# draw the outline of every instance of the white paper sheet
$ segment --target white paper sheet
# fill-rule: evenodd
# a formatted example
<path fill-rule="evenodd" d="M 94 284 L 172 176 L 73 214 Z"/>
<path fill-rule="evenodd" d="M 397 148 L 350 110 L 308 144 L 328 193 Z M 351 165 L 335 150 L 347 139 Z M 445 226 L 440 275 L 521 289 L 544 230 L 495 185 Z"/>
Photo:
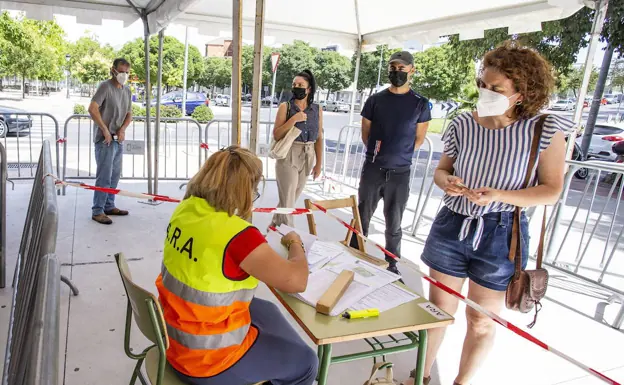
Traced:
<path fill-rule="evenodd" d="M 308 255 L 309 251 L 312 249 L 314 244 L 317 239 L 315 235 L 310 234 L 307 232 L 290 227 L 283 224 L 278 227 L 278 231 L 282 234 L 286 235 L 290 232 L 295 231 L 300 237 L 304 245 L 306 251 L 306 255 Z"/>
<path fill-rule="evenodd" d="M 343 270 L 350 270 L 355 272 L 354 280 L 349 286 L 330 314 L 330 315 L 335 316 L 340 314 L 356 303 L 376 290 L 399 279 L 398 275 L 389 272 L 365 261 L 363 261 L 347 253 L 342 253 L 336 257 L 319 270 L 311 273 L 308 279 L 308 286 L 305 292 L 294 296 L 311 306 L 315 306 L 325 292 Z"/>
<path fill-rule="evenodd" d="M 308 264 L 311 266 L 324 263 L 328 261 L 345 252 L 343 248 L 338 245 L 332 243 L 320 241 L 315 241 L 307 256 L 308 260 Z"/>
<path fill-rule="evenodd" d="M 363 310 L 375 308 L 382 312 L 390 310 L 403 304 L 411 301 L 420 298 L 417 294 L 411 292 L 393 283 L 377 289 L 350 307 L 351 310 Z"/>

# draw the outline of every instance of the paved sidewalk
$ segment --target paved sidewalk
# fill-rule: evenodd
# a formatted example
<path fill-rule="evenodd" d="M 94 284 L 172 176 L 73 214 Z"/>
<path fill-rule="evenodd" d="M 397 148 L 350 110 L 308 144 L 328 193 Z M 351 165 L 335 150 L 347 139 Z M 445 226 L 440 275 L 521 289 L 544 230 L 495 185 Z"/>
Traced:
<path fill-rule="evenodd" d="M 131 216 L 116 219 L 112 226 L 98 225 L 90 219 L 92 192 L 68 187 L 67 196 L 58 196 L 60 220 L 56 252 L 63 266 L 61 271 L 73 280 L 81 291 L 79 296 L 71 297 L 66 286 L 62 284 L 61 383 L 68 385 L 106 385 L 128 383 L 134 363 L 123 354 L 123 335 L 126 300 L 113 257 L 116 252 L 125 252 L 137 283 L 155 292 L 154 281 L 159 271 L 166 224 L 174 208 L 173 204 L 166 203 L 156 206 L 145 205 L 129 198 L 119 197 L 117 206 L 131 210 Z M 530 332 L 560 350 L 622 382 L 624 378 L 624 361 L 622 357 L 624 333 L 594 320 L 596 304 L 603 300 L 558 288 L 556 283 L 551 286 L 537 325 Z M 601 384 L 579 369 L 523 340 L 505 329 L 498 328 L 497 340 L 492 353 L 473 384 L 545 385 L 566 384 L 582 385 Z M 432 385 L 451 384 L 456 373 L 465 331 L 464 308 L 460 306 L 456 324 L 449 329 L 440 353 Z M 31 187 L 24 182 L 16 184 L 14 192 L 8 187 L 8 269 L 12 273 Z M 329 376 L 331 385 L 361 385 L 367 378 L 373 361 L 359 361 L 331 367 Z M 321 238 L 339 240 L 345 232 L 341 225 L 319 212 L 316 217 Z M 427 230 L 425 225 L 416 238 L 405 236 L 403 243 L 404 257 L 417 264 Z M 389 356 L 389 360 L 395 363 L 395 376 L 404 380 L 417 357 L 413 352 Z M 11 289 L 0 290 L 0 325 L 6 329 L 10 304 Z M 409 267 L 401 266 L 406 283 L 420 294 L 429 290 Z M 277 196 L 275 182 L 268 182 L 262 197 L 257 203 L 258 207 L 276 206 Z M 522 327 L 531 321 L 532 316 L 504 311 L 502 316 Z M 179 197 L 184 194 L 178 189 L 179 183 L 162 182 L 159 193 Z M 383 244 L 383 223 L 376 218 L 371 227 L 371 238 Z M 138 192 L 146 191 L 145 182 L 122 182 L 121 188 Z M 252 220 L 263 232 L 271 219 L 267 214 L 256 214 Z M 348 352 L 364 343 L 347 343 L 336 346 L 335 354 Z M 262 284 L 257 296 L 276 302 L 269 291 Z M 136 349 L 142 348 L 146 342 L 136 331 L 133 343 Z M 307 197 L 319 197 L 320 187 L 311 186 L 306 191 Z M 297 217 L 295 223 L 298 228 L 307 229 L 305 217 Z M 615 307 L 607 305 L 604 318 L 612 317 Z M 427 215 L 437 207 L 437 201 L 431 201 Z M 5 330 L 0 330 L 0 342 L 6 338 Z M 348 214 L 340 212 L 340 216 L 349 220 Z M 411 221 L 412 216 L 406 214 L 406 224 Z"/>

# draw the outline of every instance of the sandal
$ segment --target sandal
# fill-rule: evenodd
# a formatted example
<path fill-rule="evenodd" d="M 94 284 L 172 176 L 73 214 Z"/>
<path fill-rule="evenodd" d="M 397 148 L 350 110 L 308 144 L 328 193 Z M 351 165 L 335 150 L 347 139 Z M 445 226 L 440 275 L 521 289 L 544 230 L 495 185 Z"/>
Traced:
<path fill-rule="evenodd" d="M 107 215 L 116 216 L 126 216 L 130 213 L 126 210 L 121 210 L 117 208 L 113 208 L 112 210 L 105 211 L 106 216 Z"/>

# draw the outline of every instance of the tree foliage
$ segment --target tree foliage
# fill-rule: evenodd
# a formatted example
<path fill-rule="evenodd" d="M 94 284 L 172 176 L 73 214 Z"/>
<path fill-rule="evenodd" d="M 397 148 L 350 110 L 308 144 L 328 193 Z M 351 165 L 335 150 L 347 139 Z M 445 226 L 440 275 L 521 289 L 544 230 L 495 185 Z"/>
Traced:
<path fill-rule="evenodd" d="M 163 43 L 162 84 L 169 87 L 173 86 L 182 87 L 183 83 L 184 57 L 184 44 L 174 37 L 169 36 L 165 36 Z M 118 56 L 123 57 L 131 63 L 132 69 L 132 73 L 136 75 L 139 80 L 144 82 L 146 78 L 145 65 L 144 38 L 139 38 L 125 44 L 118 53 Z M 187 80 L 189 85 L 197 81 L 203 73 L 203 61 L 200 52 L 195 46 L 189 45 Z M 158 36 L 152 36 L 149 42 L 150 78 L 151 83 L 155 84 L 157 79 L 158 61 Z"/>
<path fill-rule="evenodd" d="M 571 68 L 564 74 L 560 74 L 557 78 L 557 92 L 560 94 L 565 94 L 569 91 L 573 91 L 574 97 L 577 97 L 577 93 L 581 87 L 585 68 L 583 67 L 577 68 Z M 595 89 L 599 74 L 597 70 L 593 67 L 590 78 L 589 86 L 588 90 L 591 91 Z"/>
<path fill-rule="evenodd" d="M 86 34 L 81 37 L 75 42 L 68 45 L 67 52 L 70 55 L 69 68 L 72 74 L 78 71 L 78 67 L 82 61 L 88 58 L 90 60 L 95 56 L 104 58 L 108 62 L 108 66 L 110 67 L 115 56 L 114 50 L 109 44 L 103 45 L 100 43 L 95 35 Z"/>
<path fill-rule="evenodd" d="M 315 75 L 317 83 L 317 86 L 325 90 L 329 93 L 339 91 L 348 87 L 352 82 L 352 74 L 351 63 L 348 58 L 334 51 L 319 51 L 315 59 L 317 69 Z"/>
<path fill-rule="evenodd" d="M 27 19 L 21 17 L 15 18 L 11 17 L 8 12 L 3 12 L 0 16 L 0 49 L 2 53 L 0 57 L 0 73 L 7 75 L 15 75 L 20 76 L 24 79 L 28 78 L 46 80 L 57 80 L 62 79 L 64 43 L 64 30 L 54 21 L 39 21 Z"/>
<path fill-rule="evenodd" d="M 252 87 L 253 81 L 254 47 L 250 45 L 245 45 L 242 49 L 242 61 L 241 65 L 242 79 L 242 84 L 250 88 Z M 264 47 L 263 54 L 262 84 L 265 86 L 271 86 L 272 82 L 271 63 L 271 59 L 270 59 L 273 49 L 269 47 Z"/>
<path fill-rule="evenodd" d="M 80 80 L 82 84 L 92 85 L 107 79 L 110 75 L 111 62 L 110 59 L 106 58 L 99 52 L 94 52 L 92 55 L 85 57 L 78 63 L 73 75 Z"/>
<path fill-rule="evenodd" d="M 443 101 L 460 96 L 463 85 L 470 83 L 474 83 L 475 75 L 474 63 L 470 59 L 454 57 L 451 49 L 447 44 L 439 47 L 433 47 L 414 55 L 414 63 L 416 72 L 412 79 L 412 86 L 415 91 L 428 98 L 440 101 Z"/>
<path fill-rule="evenodd" d="M 198 80 L 198 84 L 207 88 L 215 87 L 222 88 L 229 87 L 231 82 L 232 70 L 232 60 L 229 58 L 213 57 L 209 57 L 205 59 L 202 73 Z"/>
<path fill-rule="evenodd" d="M 611 70 L 611 87 L 615 88 L 624 94 L 624 59 L 619 59 L 621 60 L 617 60 Z"/>
<path fill-rule="evenodd" d="M 280 62 L 276 80 L 276 90 L 286 90 L 291 88 L 293 79 L 300 71 L 307 69 L 315 73 L 317 68 L 315 58 L 319 50 L 302 41 L 294 41 L 293 44 L 283 46 L 279 51 L 281 54 Z"/>

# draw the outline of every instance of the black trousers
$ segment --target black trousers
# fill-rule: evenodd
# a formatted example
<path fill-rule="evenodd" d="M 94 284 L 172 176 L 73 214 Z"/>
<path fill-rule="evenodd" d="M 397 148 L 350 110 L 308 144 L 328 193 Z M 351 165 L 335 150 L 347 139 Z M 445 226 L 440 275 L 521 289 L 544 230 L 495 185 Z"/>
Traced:
<path fill-rule="evenodd" d="M 363 167 L 358 192 L 359 203 L 358 207 L 361 218 L 363 232 L 366 237 L 369 233 L 369 225 L 380 200 L 384 199 L 384 215 L 386 227 L 385 232 L 385 248 L 399 257 L 402 235 L 401 221 L 409 198 L 410 176 L 410 166 L 398 169 L 388 169 L 379 167 L 367 161 Z M 357 237 L 353 236 L 350 243 L 351 247 L 357 248 Z M 386 260 L 392 265 L 396 265 L 396 260 L 386 255 Z"/>

